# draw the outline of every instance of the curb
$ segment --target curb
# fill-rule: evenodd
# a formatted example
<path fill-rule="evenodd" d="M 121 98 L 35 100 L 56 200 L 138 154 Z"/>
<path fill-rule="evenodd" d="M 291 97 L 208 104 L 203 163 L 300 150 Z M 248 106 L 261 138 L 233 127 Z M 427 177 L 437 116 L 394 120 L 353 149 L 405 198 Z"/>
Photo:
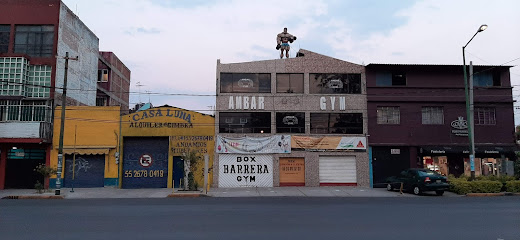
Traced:
<path fill-rule="evenodd" d="M 62 196 L 7 196 L 5 197 L 0 198 L 2 199 L 64 199 L 64 197 Z"/>
<path fill-rule="evenodd" d="M 174 194 L 170 194 L 166 197 L 171 198 L 192 198 L 203 197 L 207 197 L 209 196 L 201 193 L 176 193 Z"/>
<path fill-rule="evenodd" d="M 520 196 L 520 193 L 502 192 L 500 193 L 467 193 L 466 196 L 469 197 L 486 197 L 503 196 Z"/>

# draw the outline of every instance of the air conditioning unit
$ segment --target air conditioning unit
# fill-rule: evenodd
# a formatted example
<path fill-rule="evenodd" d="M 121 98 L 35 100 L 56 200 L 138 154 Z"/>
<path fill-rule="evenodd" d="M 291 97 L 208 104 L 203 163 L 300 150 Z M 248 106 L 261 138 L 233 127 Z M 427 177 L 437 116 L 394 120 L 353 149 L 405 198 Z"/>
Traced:
<path fill-rule="evenodd" d="M 339 79 L 334 79 L 330 80 L 327 84 L 327 86 L 330 88 L 336 89 L 339 88 L 343 88 L 343 82 Z"/>

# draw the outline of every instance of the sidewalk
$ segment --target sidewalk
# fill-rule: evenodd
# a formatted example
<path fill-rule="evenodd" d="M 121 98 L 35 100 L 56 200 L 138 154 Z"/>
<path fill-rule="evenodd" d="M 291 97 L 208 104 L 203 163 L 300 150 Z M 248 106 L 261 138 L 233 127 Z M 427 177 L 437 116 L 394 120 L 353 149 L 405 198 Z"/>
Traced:
<path fill-rule="evenodd" d="M 269 188 L 213 188 L 208 192 L 207 196 L 212 197 L 421 197 L 407 193 L 401 194 L 396 191 L 390 192 L 383 188 L 342 187 L 273 187 Z M 66 199 L 83 199 L 106 198 L 164 198 L 172 196 L 172 189 L 165 188 L 159 189 L 122 189 L 108 187 L 104 188 L 75 188 L 73 193 L 70 188 L 61 188 L 61 196 Z M 0 198 L 11 196 L 19 196 L 35 198 L 50 198 L 54 196 L 54 190 L 39 195 L 34 189 L 10 189 L 8 190 L 0 190 Z M 200 192 L 190 192 L 180 191 L 176 190 L 173 197 L 184 197 L 198 196 Z M 460 196 L 450 192 L 446 192 L 443 197 L 457 197 Z"/>

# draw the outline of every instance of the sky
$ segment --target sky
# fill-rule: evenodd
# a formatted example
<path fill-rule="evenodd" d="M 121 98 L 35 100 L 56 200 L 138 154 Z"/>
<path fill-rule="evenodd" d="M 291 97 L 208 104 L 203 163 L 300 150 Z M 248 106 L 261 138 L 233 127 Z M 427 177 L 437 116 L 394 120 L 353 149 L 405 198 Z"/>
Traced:
<path fill-rule="evenodd" d="M 488 24 L 488 29 L 478 34 L 466 48 L 466 62 L 472 61 L 476 65 L 520 65 L 520 1 L 514 0 L 483 1 L 479 0 L 402 0 L 398 1 L 376 0 L 289 0 L 283 1 L 197 0 L 61 0 L 98 36 L 100 51 L 113 51 L 131 71 L 131 86 L 130 105 L 151 101 L 154 106 L 169 105 L 196 111 L 209 111 L 215 104 L 216 84 L 216 64 L 218 58 L 223 63 L 245 62 L 280 58 L 276 48 L 276 35 L 286 27 L 290 33 L 298 37 L 291 47 L 292 56 L 301 48 L 346 61 L 364 65 L 371 63 L 432 64 L 462 64 L 462 48 L 475 33 L 481 24 Z M 520 67 L 512 67 L 510 71 L 514 97 L 520 96 Z M 520 125 L 520 110 L 515 110 L 515 123 Z M 520 102 L 513 105 L 520 107 Z"/>

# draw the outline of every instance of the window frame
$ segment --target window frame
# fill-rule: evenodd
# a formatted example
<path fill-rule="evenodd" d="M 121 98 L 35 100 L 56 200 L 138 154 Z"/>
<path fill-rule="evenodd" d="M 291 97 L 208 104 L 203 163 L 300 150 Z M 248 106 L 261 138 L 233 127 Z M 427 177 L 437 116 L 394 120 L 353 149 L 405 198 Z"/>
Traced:
<path fill-rule="evenodd" d="M 219 112 L 219 133 L 271 133 L 271 112 Z M 259 123 L 262 125 L 255 125 L 258 124 Z M 242 119 L 246 119 L 245 121 Z"/>
<path fill-rule="evenodd" d="M 444 107 L 440 106 L 423 106 L 421 110 L 421 120 L 422 125 L 444 125 Z M 441 114 L 440 119 L 441 121 L 439 122 L 438 116 L 433 116 L 436 114 Z M 438 110 L 440 109 L 440 113 L 439 111 L 435 112 L 435 109 Z M 427 111 L 429 110 L 434 110 L 432 111 Z"/>
<path fill-rule="evenodd" d="M 272 89 L 271 82 L 271 73 L 251 73 L 221 72 L 219 78 L 220 76 L 220 93 L 271 93 Z M 245 90 L 250 83 L 252 85 L 252 89 L 257 88 L 257 90 L 249 91 Z M 230 75 L 232 79 L 228 79 L 228 75 Z M 255 88 L 255 82 L 259 86 Z M 251 80 L 249 81 L 243 81 L 241 80 Z"/>
<path fill-rule="evenodd" d="M 363 90 L 362 73 L 309 73 L 309 94 L 362 94 Z M 341 86 L 339 87 L 331 87 L 333 86 Z M 332 91 L 328 89 L 333 89 Z"/>
<path fill-rule="evenodd" d="M 400 125 L 400 107 L 398 106 L 378 106 L 376 111 L 377 119 L 377 124 L 380 125 Z M 397 120 L 396 122 L 392 122 L 394 117 L 396 117 L 397 116 Z M 390 110 L 398 110 L 396 111 L 390 112 Z M 385 120 L 386 118 L 386 121 L 382 121 Z M 397 115 L 396 114 L 397 111 Z"/>
<path fill-rule="evenodd" d="M 19 53 L 26 54 L 32 57 L 52 57 L 54 49 L 55 35 L 56 29 L 54 25 L 15 25 L 15 36 L 13 53 Z M 52 27 L 52 31 L 45 29 Z M 39 26 L 40 30 L 34 30 Z M 45 43 L 50 39 L 51 43 Z M 26 30 L 22 30 L 23 28 L 27 28 Z M 26 35 L 23 39 L 22 35 Z"/>
<path fill-rule="evenodd" d="M 302 73 L 277 73 L 276 76 L 276 92 L 278 93 L 303 94 L 304 92 L 304 74 Z M 281 84 L 280 78 L 278 78 L 282 76 L 288 76 L 288 90 L 284 91 L 281 91 L 280 82 Z M 292 86 L 295 81 L 298 81 L 298 84 L 302 86 L 300 90 L 298 86 L 295 92 Z M 296 76 L 300 77 L 301 75 L 301 81 L 300 83 L 300 79 L 293 79 L 297 77 Z"/>
<path fill-rule="evenodd" d="M 8 53 L 11 33 L 11 25 L 5 24 L 0 24 L 0 53 Z M 6 39 L 6 42 L 2 42 L 2 39 Z M 4 49 L 6 50 L 3 50 Z"/>
<path fill-rule="evenodd" d="M 474 124 L 477 125 L 497 125 L 496 122 L 496 108 L 494 107 L 475 107 L 474 110 Z"/>
<path fill-rule="evenodd" d="M 311 112 L 310 115 L 310 133 L 313 134 L 364 134 L 364 119 L 362 113 L 333 113 Z M 334 121 L 334 119 L 343 118 L 341 117 L 361 120 L 360 121 L 342 122 L 338 121 Z M 344 124 L 350 126 L 333 126 L 333 124 L 343 125 Z M 316 127 L 325 125 L 326 123 L 327 127 Z M 337 130 L 344 130 L 340 132 Z M 315 125 L 319 123 L 321 125 Z"/>

